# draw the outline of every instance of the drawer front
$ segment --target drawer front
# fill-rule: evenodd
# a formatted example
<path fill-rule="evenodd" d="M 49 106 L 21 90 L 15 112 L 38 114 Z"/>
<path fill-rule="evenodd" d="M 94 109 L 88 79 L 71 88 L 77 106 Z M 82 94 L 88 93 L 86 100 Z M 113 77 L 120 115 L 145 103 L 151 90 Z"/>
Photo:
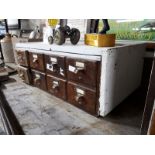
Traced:
<path fill-rule="evenodd" d="M 68 80 L 78 83 L 82 84 L 91 88 L 96 88 L 97 74 L 97 61 L 91 61 L 79 59 L 78 60 L 76 59 L 67 58 L 67 74 Z"/>
<path fill-rule="evenodd" d="M 46 71 L 47 73 L 61 78 L 65 78 L 66 77 L 65 64 L 65 57 L 61 56 L 63 57 L 52 55 L 53 56 L 45 55 L 45 61 Z"/>
<path fill-rule="evenodd" d="M 29 55 L 30 64 L 31 68 L 41 71 L 45 71 L 44 59 L 44 55 L 43 54 L 33 53 L 30 52 Z"/>
<path fill-rule="evenodd" d="M 68 102 L 69 102 L 74 105 L 94 115 L 96 114 L 96 103 L 97 101 L 96 96 L 96 92 L 94 90 L 80 86 L 70 82 L 68 82 L 67 86 Z"/>
<path fill-rule="evenodd" d="M 38 71 L 32 70 L 32 84 L 37 87 L 43 90 L 47 90 L 46 83 L 46 79 L 45 74 Z"/>
<path fill-rule="evenodd" d="M 48 92 L 58 97 L 64 99 L 62 100 L 66 100 L 66 81 L 58 78 L 56 78 L 50 75 L 47 75 L 47 88 Z"/>
<path fill-rule="evenodd" d="M 18 66 L 18 73 L 19 77 L 23 80 L 22 81 L 28 84 L 31 84 L 31 77 L 30 70 L 29 69 L 24 67 Z"/>
<path fill-rule="evenodd" d="M 28 67 L 29 65 L 29 64 L 28 61 L 29 63 L 28 58 L 28 53 L 29 52 L 25 51 L 16 50 L 17 58 L 17 63 L 20 65 Z"/>

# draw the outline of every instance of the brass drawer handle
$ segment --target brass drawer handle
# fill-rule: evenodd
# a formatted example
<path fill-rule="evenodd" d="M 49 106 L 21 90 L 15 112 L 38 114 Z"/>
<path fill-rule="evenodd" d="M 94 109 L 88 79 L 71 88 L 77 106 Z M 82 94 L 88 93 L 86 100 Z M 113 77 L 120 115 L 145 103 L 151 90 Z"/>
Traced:
<path fill-rule="evenodd" d="M 38 59 L 36 58 L 34 58 L 33 61 L 33 63 L 38 63 Z"/>
<path fill-rule="evenodd" d="M 76 74 L 80 71 L 84 71 L 85 70 L 85 66 L 75 66 L 69 65 L 68 68 L 69 71 L 74 73 L 75 74 Z"/>
<path fill-rule="evenodd" d="M 59 82 L 57 81 L 53 81 L 52 89 L 53 89 L 56 94 L 59 90 Z"/>
<path fill-rule="evenodd" d="M 32 62 L 33 63 L 33 67 L 37 68 L 39 66 L 39 62 L 38 58 L 34 58 Z"/>
<path fill-rule="evenodd" d="M 81 72 L 85 70 L 86 70 L 86 66 L 85 63 L 81 62 L 75 62 L 75 64 L 73 65 L 69 65 L 68 68 L 69 71 L 74 73 L 75 74 L 79 73 L 77 72 Z"/>
<path fill-rule="evenodd" d="M 84 90 L 79 88 L 75 88 L 76 93 L 77 95 L 75 97 L 75 101 L 79 103 L 78 104 L 82 105 L 85 104 L 85 91 Z"/>
<path fill-rule="evenodd" d="M 34 83 L 39 86 L 41 84 L 40 81 L 40 77 L 38 77 L 34 79 Z"/>
<path fill-rule="evenodd" d="M 55 64 L 51 63 L 49 66 L 50 70 L 51 68 L 53 72 L 57 72 L 58 71 L 58 67 L 57 63 L 53 63 Z"/>
<path fill-rule="evenodd" d="M 77 103 L 81 105 L 85 104 L 85 100 L 84 96 L 78 95 L 76 97 L 76 102 L 79 102 Z"/>
<path fill-rule="evenodd" d="M 80 71 L 83 71 L 85 69 L 82 67 L 76 67 L 74 71 L 75 75 L 76 74 Z"/>
<path fill-rule="evenodd" d="M 75 62 L 75 68 L 74 73 L 76 74 L 80 71 L 84 71 L 86 66 L 85 67 L 85 63 L 83 62 L 77 62 L 79 61 Z"/>

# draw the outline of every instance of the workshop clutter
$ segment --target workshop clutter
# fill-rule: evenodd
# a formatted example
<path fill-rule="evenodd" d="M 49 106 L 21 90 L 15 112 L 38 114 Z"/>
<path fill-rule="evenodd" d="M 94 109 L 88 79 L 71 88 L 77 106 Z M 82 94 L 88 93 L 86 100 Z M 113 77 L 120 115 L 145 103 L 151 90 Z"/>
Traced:
<path fill-rule="evenodd" d="M 59 24 L 59 20 L 53 19 L 48 19 L 47 25 L 44 29 L 43 31 L 44 33 L 44 43 L 48 43 L 51 44 L 56 43 L 54 44 L 60 45 L 64 44 L 67 38 L 69 38 L 71 43 L 74 45 L 76 45 L 80 39 L 80 31 L 76 28 L 71 28 L 68 26 L 67 25 L 63 26 Z"/>

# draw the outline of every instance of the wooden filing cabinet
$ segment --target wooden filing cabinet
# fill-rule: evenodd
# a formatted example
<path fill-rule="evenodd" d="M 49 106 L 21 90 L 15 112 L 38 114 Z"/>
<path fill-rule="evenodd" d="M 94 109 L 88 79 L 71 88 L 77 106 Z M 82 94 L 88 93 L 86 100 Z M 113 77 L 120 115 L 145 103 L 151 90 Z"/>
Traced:
<path fill-rule="evenodd" d="M 87 46 L 80 43 L 76 47 L 69 44 L 58 46 L 54 44 L 50 45 L 42 43 L 20 43 L 16 44 L 16 50 L 22 49 L 29 50 L 30 68 L 34 70 L 39 71 L 45 74 L 45 81 L 47 76 L 48 75 L 53 77 L 51 78 L 58 78 L 66 81 L 67 88 L 66 89 L 66 100 L 70 103 L 90 113 L 95 115 L 106 116 L 110 112 L 118 105 L 128 96 L 136 90 L 140 85 L 144 54 L 145 54 L 146 43 L 126 43 L 126 42 L 121 45 L 117 45 L 116 47 L 110 47 L 102 48 Z M 84 90 L 86 95 L 85 97 L 86 105 L 81 105 L 74 99 L 78 92 L 72 91 L 78 86 Z M 58 95 L 52 91 L 51 91 L 54 96 Z M 74 97 L 71 98 L 70 94 L 73 94 Z M 79 100 L 83 100 L 82 95 Z M 46 81 L 47 84 L 50 83 Z M 92 100 L 87 100 L 90 98 Z M 50 88 L 52 84 L 51 82 Z M 90 96 L 88 92 L 90 92 Z"/>
<path fill-rule="evenodd" d="M 29 56 L 30 66 L 32 69 L 35 69 L 40 71 L 45 72 L 44 56 L 43 54 L 42 54 L 29 52 Z"/>
<path fill-rule="evenodd" d="M 27 69 L 23 69 L 24 75 L 25 77 L 26 70 L 29 71 L 28 74 L 29 76 L 31 70 L 31 76 L 32 77 L 28 76 L 31 82 L 27 82 L 28 84 L 32 83 L 32 85 L 37 87 L 43 90 L 47 91 L 51 94 L 57 97 L 67 101 L 71 104 L 91 114 L 95 115 L 97 114 L 98 96 L 99 90 L 97 81 L 98 77 L 99 62 L 94 60 L 90 60 L 77 58 L 68 57 L 68 56 L 49 54 L 45 54 L 29 51 L 31 52 L 19 52 L 18 50 L 17 55 L 19 55 L 20 60 L 21 59 L 25 61 L 19 61 L 20 65 L 27 66 Z M 22 79 L 23 75 L 19 74 Z M 29 80 L 24 80 L 27 81 Z"/>
<path fill-rule="evenodd" d="M 32 78 L 32 84 L 37 87 L 41 89 L 46 91 L 47 90 L 46 83 L 46 78 L 45 73 L 39 72 L 41 71 L 31 70 Z"/>
<path fill-rule="evenodd" d="M 66 78 L 66 69 L 65 62 L 65 58 L 64 56 L 50 55 L 45 55 L 45 59 L 46 73 L 49 74 L 50 74 L 57 77 L 64 78 L 62 79 Z"/>
<path fill-rule="evenodd" d="M 57 97 L 62 98 L 60 99 L 66 100 L 66 82 L 67 84 L 66 80 L 51 76 L 52 75 L 47 75 L 47 88 L 49 93 L 51 93 L 51 94 L 56 96 Z"/>

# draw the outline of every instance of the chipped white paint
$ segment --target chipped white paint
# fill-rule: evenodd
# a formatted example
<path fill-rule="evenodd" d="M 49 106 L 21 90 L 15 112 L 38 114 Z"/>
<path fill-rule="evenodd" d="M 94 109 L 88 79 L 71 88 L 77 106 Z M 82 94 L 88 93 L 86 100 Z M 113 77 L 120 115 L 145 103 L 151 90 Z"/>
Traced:
<path fill-rule="evenodd" d="M 143 65 L 143 60 L 145 49 L 145 43 L 133 43 L 135 44 L 130 43 L 126 45 L 113 47 L 101 48 L 83 45 L 84 44 L 79 44 L 75 46 L 68 44 L 63 45 L 63 46 L 54 45 L 49 45 L 41 43 L 19 43 L 16 45 L 16 49 L 22 49 L 29 50 L 35 52 L 40 52 L 46 54 L 51 54 L 67 56 L 84 59 L 87 59 L 101 61 L 101 71 L 100 84 L 99 111 L 99 115 L 104 116 L 106 115 L 115 107 L 129 95 L 140 85 Z"/>
<path fill-rule="evenodd" d="M 140 84 L 143 65 L 143 59 L 144 55 L 145 47 L 144 45 L 135 45 L 137 46 L 132 46 L 128 47 L 118 48 L 110 50 L 110 49 L 105 53 L 102 54 L 102 63 L 101 78 L 100 93 L 100 97 L 99 102 L 100 100 L 100 105 L 99 112 L 101 116 L 105 116 L 106 115 L 116 106 L 135 90 Z"/>
<path fill-rule="evenodd" d="M 20 50 L 23 51 L 27 50 L 34 53 L 37 53 L 49 55 L 55 55 L 60 56 L 64 55 L 62 56 L 67 56 L 69 57 L 82 59 L 83 58 L 88 60 L 92 60 L 101 61 L 101 56 L 97 55 L 91 55 L 84 52 L 80 54 L 76 53 L 72 53 L 67 51 L 66 49 L 65 52 L 58 51 L 54 50 L 50 51 L 52 50 L 48 50 L 34 49 L 28 48 L 24 47 L 26 48 L 17 47 L 16 50 Z"/>

